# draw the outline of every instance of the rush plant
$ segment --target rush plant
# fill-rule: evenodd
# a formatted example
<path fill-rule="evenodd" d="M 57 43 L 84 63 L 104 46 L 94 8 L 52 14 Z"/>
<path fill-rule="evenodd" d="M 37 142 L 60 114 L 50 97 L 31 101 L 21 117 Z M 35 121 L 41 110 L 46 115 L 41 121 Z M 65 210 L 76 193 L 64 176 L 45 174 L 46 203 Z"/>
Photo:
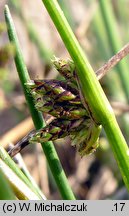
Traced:
<path fill-rule="evenodd" d="M 90 64 L 80 46 L 70 27 L 59 6 L 56 0 L 42 0 L 57 29 L 64 43 L 72 58 L 75 63 L 77 70 L 77 74 L 79 83 L 79 87 L 83 95 L 85 101 L 88 105 L 89 108 L 92 113 L 92 116 L 97 125 L 101 123 L 106 133 L 119 167 L 125 183 L 129 190 L 129 177 L 128 173 L 129 167 L 129 150 L 126 142 L 122 134 L 115 118 L 115 116 L 111 107 L 100 85 Z"/>
<path fill-rule="evenodd" d="M 56 68 L 64 78 L 62 81 L 54 80 L 30 80 L 23 58 L 11 16 L 8 7 L 5 8 L 5 16 L 8 29 L 9 38 L 16 46 L 16 54 L 15 61 L 19 75 L 30 110 L 36 129 L 20 141 L 10 153 L 11 156 L 15 155 L 23 147 L 30 143 L 35 143 L 40 142 L 42 145 L 51 169 L 63 198 L 66 199 L 74 199 L 74 196 L 69 186 L 66 178 L 61 166 L 53 145 L 51 141 L 64 137 L 69 135 L 81 156 L 94 152 L 98 145 L 98 140 L 101 128 L 101 124 L 106 133 L 115 157 L 128 190 L 129 188 L 129 176 L 128 172 L 129 168 L 129 149 L 117 123 L 115 116 L 111 107 L 91 66 L 81 48 L 58 4 L 56 0 L 42 0 L 55 25 L 72 59 L 67 61 L 55 60 L 53 62 Z M 52 115 L 54 119 L 47 125 L 44 124 L 40 111 L 46 112 L 48 114 Z"/>

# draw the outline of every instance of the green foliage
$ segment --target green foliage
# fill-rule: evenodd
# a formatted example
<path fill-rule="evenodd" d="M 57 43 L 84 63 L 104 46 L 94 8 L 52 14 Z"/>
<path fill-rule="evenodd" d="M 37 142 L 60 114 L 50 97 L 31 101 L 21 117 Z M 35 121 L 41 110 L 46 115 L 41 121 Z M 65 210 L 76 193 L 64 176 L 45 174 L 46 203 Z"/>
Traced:
<path fill-rule="evenodd" d="M 15 29 L 14 24 L 8 7 L 6 4 L 5 9 L 5 18 L 8 29 L 8 33 L 10 41 L 14 43 L 16 48 L 15 62 L 19 76 L 24 92 L 26 98 L 31 114 L 33 120 L 36 128 L 37 130 L 44 127 L 45 125 L 44 121 L 40 112 L 37 111 L 34 106 L 34 102 L 32 97 L 31 96 L 28 92 L 28 90 L 25 84 L 26 83 L 30 80 L 29 76 L 24 60 L 19 43 Z M 71 189 L 69 185 L 66 177 L 64 172 L 57 154 L 52 142 L 44 142 L 46 143 L 41 143 L 49 165 L 56 182 L 63 199 L 75 199 L 75 198 Z"/>
<path fill-rule="evenodd" d="M 11 189 L 7 181 L 7 180 L 4 175 L 2 171 L 0 169 L 0 200 L 15 200 L 15 197 L 12 190 Z"/>
<path fill-rule="evenodd" d="M 85 102 L 88 103 L 88 106 L 92 114 L 92 117 L 96 123 L 101 123 L 106 133 L 113 151 L 115 157 L 119 166 L 124 182 L 129 190 L 129 178 L 128 174 L 129 166 L 128 147 L 116 121 L 114 114 L 110 105 L 98 81 L 97 80 L 93 70 L 82 50 L 70 27 L 67 22 L 56 0 L 42 0 L 58 31 L 64 43 L 72 58 L 75 63 L 77 70 L 78 79 L 80 88 L 82 92 Z"/>

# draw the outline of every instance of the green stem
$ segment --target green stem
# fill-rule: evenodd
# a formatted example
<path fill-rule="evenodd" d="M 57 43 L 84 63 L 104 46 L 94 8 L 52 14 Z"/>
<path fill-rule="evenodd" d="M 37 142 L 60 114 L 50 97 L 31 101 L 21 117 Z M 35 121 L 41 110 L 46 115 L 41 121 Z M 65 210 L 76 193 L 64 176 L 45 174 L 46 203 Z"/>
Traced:
<path fill-rule="evenodd" d="M 15 200 L 16 199 L 11 188 L 10 187 L 2 170 L 0 170 L 0 200 Z"/>
<path fill-rule="evenodd" d="M 43 128 L 45 125 L 45 123 L 42 117 L 42 114 L 35 109 L 35 105 L 33 100 L 29 93 L 28 93 L 27 89 L 25 85 L 30 79 L 26 66 L 24 62 L 23 56 L 21 51 L 19 43 L 15 29 L 13 22 L 8 6 L 5 6 L 5 17 L 8 29 L 8 33 L 10 41 L 11 41 L 15 44 L 16 50 L 15 62 L 19 76 L 24 92 L 32 117 L 34 124 L 37 130 L 38 129 Z M 61 194 L 63 199 L 67 199 L 71 200 L 75 199 L 74 195 L 68 183 L 68 181 L 64 172 L 61 164 L 57 154 L 54 146 L 52 142 L 47 142 L 45 143 L 41 143 L 42 147 L 44 151 L 49 164 L 51 170 L 57 184 L 57 186 Z"/>
<path fill-rule="evenodd" d="M 117 27 L 115 17 L 113 13 L 110 0 L 106 1 L 104 0 L 100 0 L 99 3 L 102 16 L 104 22 L 110 45 L 111 50 L 113 55 L 122 47 L 122 44 Z M 122 86 L 126 97 L 128 102 L 129 102 L 129 72 L 128 65 L 125 61 L 122 61 L 117 65 L 118 75 Z"/>
<path fill-rule="evenodd" d="M 37 189 L 28 179 L 22 172 L 12 159 L 10 157 L 2 146 L 0 146 L 0 157 L 13 171 L 31 190 L 35 193 L 36 193 L 40 200 L 41 198 L 42 200 L 42 198 L 38 190 Z"/>
<path fill-rule="evenodd" d="M 2 171 L 8 180 L 9 183 L 15 194 L 18 199 L 29 200 L 39 200 L 38 196 L 34 193 L 31 190 L 15 173 L 10 169 L 2 159 L 0 159 L 0 171 Z"/>
<path fill-rule="evenodd" d="M 56 0 L 42 0 L 52 19 L 59 33 L 63 40 L 65 45 L 69 52 L 76 65 L 77 69 L 77 74 L 79 78 L 80 82 L 80 87 L 81 87 L 84 98 L 88 103 L 89 106 L 92 112 L 93 117 L 95 121 L 101 123 L 103 126 L 107 135 L 114 153 L 116 159 L 122 174 L 123 178 L 128 189 L 129 189 L 129 173 L 128 175 L 129 167 L 129 152 L 128 147 L 121 132 L 117 123 L 112 109 L 99 83 L 96 78 L 95 74 L 87 59 L 78 42 L 73 33 Z"/>
<path fill-rule="evenodd" d="M 20 169 L 25 176 L 26 176 L 29 181 L 30 184 L 32 184 L 32 188 L 33 192 L 35 190 L 37 195 L 41 197 L 38 197 L 44 200 L 46 200 L 46 198 L 44 194 L 42 192 L 33 178 L 27 168 L 22 157 L 20 153 L 16 155 L 15 156 L 15 160 L 17 160 L 18 167 L 20 167 Z"/>

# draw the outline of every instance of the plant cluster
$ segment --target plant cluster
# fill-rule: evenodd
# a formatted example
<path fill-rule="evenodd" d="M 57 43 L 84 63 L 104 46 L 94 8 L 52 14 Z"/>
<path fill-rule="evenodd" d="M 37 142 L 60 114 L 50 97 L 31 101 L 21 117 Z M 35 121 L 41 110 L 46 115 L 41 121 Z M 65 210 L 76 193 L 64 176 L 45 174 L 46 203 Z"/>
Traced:
<path fill-rule="evenodd" d="M 17 152 L 30 143 L 37 143 L 37 142 L 41 143 L 49 141 L 53 141 L 70 135 L 72 141 L 72 145 L 76 146 L 78 151 L 81 156 L 92 153 L 95 151 L 98 146 L 98 138 L 101 130 L 101 126 L 96 124 L 95 123 L 89 110 L 87 106 L 83 102 L 83 98 L 80 93 L 78 89 L 78 84 L 76 76 L 76 71 L 74 63 L 72 60 L 64 60 L 55 58 L 53 61 L 54 64 L 59 73 L 64 77 L 64 80 L 33 80 L 29 81 L 26 85 L 32 95 L 34 99 L 35 106 L 37 110 L 50 115 L 54 117 L 54 118 L 48 125 L 41 129 L 37 131 L 33 131 L 22 140 L 10 151 L 10 155 L 14 156 Z"/>

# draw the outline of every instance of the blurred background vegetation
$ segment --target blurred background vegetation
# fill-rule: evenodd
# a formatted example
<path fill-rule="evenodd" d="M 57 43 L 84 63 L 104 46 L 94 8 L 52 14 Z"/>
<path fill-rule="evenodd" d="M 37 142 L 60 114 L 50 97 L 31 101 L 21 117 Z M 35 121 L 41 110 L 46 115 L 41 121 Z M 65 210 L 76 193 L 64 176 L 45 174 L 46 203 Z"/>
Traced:
<path fill-rule="evenodd" d="M 4 24 L 4 17 L 3 10 L 6 3 L 9 5 L 16 27 L 26 64 L 28 68 L 31 79 L 51 79 L 56 78 L 58 74 L 53 67 L 51 61 L 54 55 L 63 58 L 68 58 L 69 56 L 45 8 L 44 8 L 41 0 L 37 1 L 25 0 L 3 0 L 0 4 L 0 95 L 0 142 L 6 149 L 10 143 L 14 144 L 34 128 L 33 126 L 17 74 L 13 60 L 15 53 L 15 47 L 9 43 L 5 25 Z M 86 53 L 91 64 L 95 71 L 101 66 L 127 43 L 129 39 L 129 30 L 128 25 L 129 15 L 128 11 L 129 5 L 129 0 L 109 1 L 105 1 L 105 5 L 108 10 L 107 14 L 111 19 L 112 29 L 108 28 L 108 24 L 104 15 L 104 10 L 99 1 L 93 0 L 58 0 L 61 7 L 80 43 Z M 76 149 L 71 147 L 69 138 L 54 142 L 61 161 L 68 178 L 70 184 L 78 200 L 79 199 L 125 199 L 129 198 L 116 163 L 104 132 L 103 130 L 100 139 L 100 145 L 95 154 L 82 158 L 76 153 Z M 128 104 L 129 100 L 122 83 L 119 74 L 123 73 L 127 76 L 129 72 L 128 63 L 128 57 L 127 57 L 108 73 L 101 81 L 104 90 L 114 110 L 121 129 L 128 143 L 129 143 L 129 108 Z M 41 152 L 41 148 L 38 144 L 27 147 L 22 153 L 24 161 L 30 172 L 48 199 L 60 199 L 60 197 L 44 156 Z M 129 78 L 125 77 L 125 79 L 128 83 Z"/>

